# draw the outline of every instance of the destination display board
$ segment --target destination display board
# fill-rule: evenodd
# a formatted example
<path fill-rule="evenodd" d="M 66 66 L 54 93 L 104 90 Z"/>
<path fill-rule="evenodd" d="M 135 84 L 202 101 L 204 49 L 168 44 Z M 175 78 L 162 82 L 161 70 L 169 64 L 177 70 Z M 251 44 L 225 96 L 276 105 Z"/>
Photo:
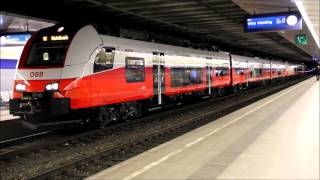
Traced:
<path fill-rule="evenodd" d="M 278 31 L 283 30 L 281 31 L 290 30 L 301 30 L 302 28 L 302 19 L 300 13 L 296 11 L 292 12 L 275 13 L 271 14 L 263 14 L 248 16 L 245 18 L 244 27 L 245 32 L 263 32 L 274 31 Z"/>

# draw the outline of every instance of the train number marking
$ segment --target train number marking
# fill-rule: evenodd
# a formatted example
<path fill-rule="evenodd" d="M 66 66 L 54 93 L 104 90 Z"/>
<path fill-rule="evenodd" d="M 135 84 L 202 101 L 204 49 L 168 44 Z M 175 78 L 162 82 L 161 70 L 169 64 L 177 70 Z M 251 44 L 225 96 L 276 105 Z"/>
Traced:
<path fill-rule="evenodd" d="M 30 77 L 43 77 L 43 72 L 32 72 L 28 75 L 30 75 Z"/>

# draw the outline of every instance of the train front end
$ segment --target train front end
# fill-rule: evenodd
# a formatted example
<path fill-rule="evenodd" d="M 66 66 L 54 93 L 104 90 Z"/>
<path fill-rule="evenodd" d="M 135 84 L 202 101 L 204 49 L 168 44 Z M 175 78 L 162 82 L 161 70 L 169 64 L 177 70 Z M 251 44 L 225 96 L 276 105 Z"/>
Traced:
<path fill-rule="evenodd" d="M 32 35 L 25 47 L 17 66 L 16 76 L 13 89 L 13 97 L 10 101 L 10 113 L 16 116 L 20 116 L 24 124 L 31 126 L 38 127 L 42 125 L 63 124 L 81 121 L 77 116 L 77 110 L 81 109 L 85 109 L 91 106 L 90 87 L 90 79 L 86 75 L 90 74 L 90 55 L 95 48 L 101 43 L 98 35 L 92 26 L 70 26 L 56 25 L 51 27 L 41 30 Z"/>

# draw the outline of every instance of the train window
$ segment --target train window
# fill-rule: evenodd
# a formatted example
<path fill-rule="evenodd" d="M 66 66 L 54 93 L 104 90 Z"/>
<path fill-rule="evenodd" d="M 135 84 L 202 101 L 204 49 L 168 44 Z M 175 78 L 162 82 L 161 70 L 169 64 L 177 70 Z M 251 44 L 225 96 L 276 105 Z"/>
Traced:
<path fill-rule="evenodd" d="M 66 42 L 47 42 L 45 43 L 37 43 L 33 44 L 26 62 L 24 66 L 61 66 L 64 64 L 64 60 L 66 53 L 68 45 Z"/>
<path fill-rule="evenodd" d="M 239 75 L 244 75 L 244 70 L 240 68 L 236 68 L 235 71 L 236 74 Z"/>
<path fill-rule="evenodd" d="M 192 85 L 197 84 L 201 84 L 202 82 L 202 69 L 200 68 L 171 68 L 171 87 L 189 86 Z"/>
<path fill-rule="evenodd" d="M 229 69 L 227 68 L 222 67 L 218 67 L 217 69 L 216 67 L 215 74 L 216 72 L 216 77 L 228 76 L 229 74 Z"/>
<path fill-rule="evenodd" d="M 202 69 L 198 68 L 194 68 L 190 70 L 190 74 L 189 77 L 191 84 L 201 84 L 202 82 Z"/>
<path fill-rule="evenodd" d="M 134 82 L 144 82 L 145 78 L 145 77 L 144 58 L 134 57 L 126 57 L 126 78 L 127 82 L 131 83 Z"/>
<path fill-rule="evenodd" d="M 220 77 L 221 75 L 221 70 L 216 69 L 215 72 L 216 77 Z"/>
<path fill-rule="evenodd" d="M 185 72 L 184 68 L 171 68 L 171 87 L 175 87 L 184 86 L 184 82 L 186 81 L 184 77 L 184 72 Z"/>
<path fill-rule="evenodd" d="M 255 71 L 255 76 L 258 77 L 262 76 L 262 69 L 256 69 L 258 68 L 254 69 Z"/>
<path fill-rule="evenodd" d="M 114 68 L 113 67 L 115 52 L 114 48 L 103 48 L 101 49 L 100 49 L 95 58 L 94 65 L 94 72 L 98 72 L 110 69 Z"/>

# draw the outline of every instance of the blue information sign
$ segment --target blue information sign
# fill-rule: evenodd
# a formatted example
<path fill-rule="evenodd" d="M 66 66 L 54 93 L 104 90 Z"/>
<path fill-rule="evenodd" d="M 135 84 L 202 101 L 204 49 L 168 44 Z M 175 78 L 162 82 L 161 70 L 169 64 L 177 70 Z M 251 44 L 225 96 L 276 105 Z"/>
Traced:
<path fill-rule="evenodd" d="M 25 33 L 27 34 L 16 34 L 8 35 L 7 34 L 6 39 L 9 40 L 20 42 L 26 42 L 31 36 L 31 34 L 29 33 Z"/>
<path fill-rule="evenodd" d="M 302 20 L 301 16 L 299 12 L 287 12 L 283 13 L 269 14 L 264 14 L 249 16 L 245 18 L 245 22 L 244 26 L 245 32 L 262 32 L 269 31 L 290 30 L 301 30 L 302 28 Z"/>
<path fill-rule="evenodd" d="M 27 32 L 25 33 L 14 33 L 0 34 L 0 46 L 4 46 L 11 45 L 11 46 L 16 45 L 24 45 L 31 36 L 31 33 Z"/>

